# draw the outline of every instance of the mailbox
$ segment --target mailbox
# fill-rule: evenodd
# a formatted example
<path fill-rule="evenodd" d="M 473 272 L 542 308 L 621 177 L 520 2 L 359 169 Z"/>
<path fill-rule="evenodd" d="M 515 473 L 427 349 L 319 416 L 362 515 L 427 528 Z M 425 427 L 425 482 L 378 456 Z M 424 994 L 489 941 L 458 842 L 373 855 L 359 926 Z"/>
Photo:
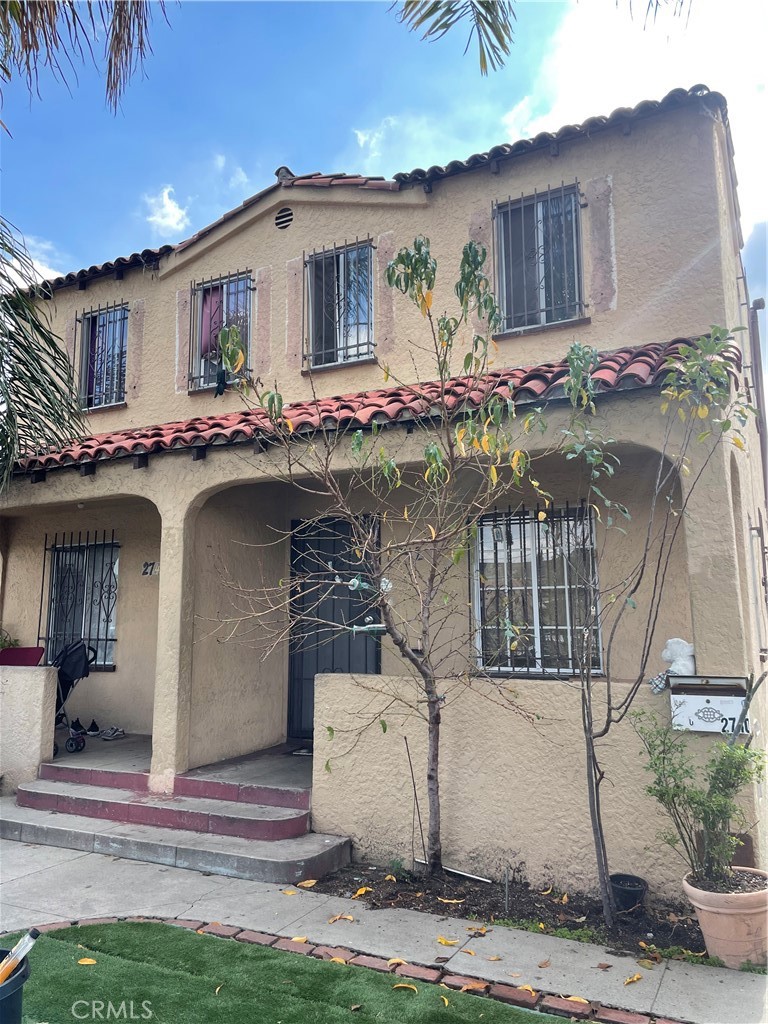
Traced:
<path fill-rule="evenodd" d="M 746 695 L 747 679 L 741 677 L 669 676 L 672 725 L 674 729 L 679 730 L 730 735 L 734 732 L 742 712 Z M 741 734 L 749 734 L 752 729 L 747 715 L 741 730 Z"/>

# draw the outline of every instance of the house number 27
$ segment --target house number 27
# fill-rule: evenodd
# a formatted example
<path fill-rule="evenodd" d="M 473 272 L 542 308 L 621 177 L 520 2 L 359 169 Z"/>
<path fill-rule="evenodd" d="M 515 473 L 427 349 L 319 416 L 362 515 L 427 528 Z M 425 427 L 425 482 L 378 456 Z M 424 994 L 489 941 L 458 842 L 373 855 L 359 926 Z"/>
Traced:
<path fill-rule="evenodd" d="M 151 576 L 159 574 L 159 562 L 153 561 L 143 561 L 141 576 Z"/>

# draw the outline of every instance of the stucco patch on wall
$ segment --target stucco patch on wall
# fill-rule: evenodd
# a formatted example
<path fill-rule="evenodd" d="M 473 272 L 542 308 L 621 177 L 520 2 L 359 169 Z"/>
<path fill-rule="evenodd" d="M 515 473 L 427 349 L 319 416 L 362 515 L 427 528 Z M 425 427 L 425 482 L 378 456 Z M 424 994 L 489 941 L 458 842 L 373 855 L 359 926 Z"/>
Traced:
<path fill-rule="evenodd" d="M 303 257 L 297 257 L 288 261 L 286 265 L 286 333 L 285 339 L 286 365 L 289 370 L 301 370 L 303 365 L 302 313 L 303 309 L 303 271 L 304 261 Z"/>
<path fill-rule="evenodd" d="M 188 350 L 190 331 L 190 294 L 188 289 L 176 291 L 176 394 L 188 392 L 189 354 Z"/>
<path fill-rule="evenodd" d="M 137 299 L 130 306 L 128 328 L 126 398 L 129 401 L 140 396 L 141 392 L 143 352 L 145 308 L 144 299 Z"/>
<path fill-rule="evenodd" d="M 395 322 L 394 291 L 387 284 L 385 275 L 388 263 L 395 257 L 395 233 L 390 231 L 378 236 L 376 252 L 376 292 L 374 298 L 374 310 L 375 324 L 374 339 L 376 352 L 379 357 L 389 355 L 395 348 Z"/>
<path fill-rule="evenodd" d="M 589 290 L 586 297 L 591 315 L 617 309 L 617 283 L 613 196 L 613 181 L 612 174 L 587 180 L 583 186 L 583 191 L 588 203 L 586 220 L 589 226 L 589 238 L 591 257 L 591 277 Z"/>

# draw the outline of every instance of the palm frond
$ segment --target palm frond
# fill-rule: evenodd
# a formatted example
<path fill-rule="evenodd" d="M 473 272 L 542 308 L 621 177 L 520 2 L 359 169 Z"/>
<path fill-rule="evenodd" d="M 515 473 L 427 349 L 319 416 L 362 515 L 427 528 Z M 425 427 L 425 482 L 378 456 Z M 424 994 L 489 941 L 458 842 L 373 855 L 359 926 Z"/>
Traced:
<path fill-rule="evenodd" d="M 25 456 L 59 448 L 84 434 L 85 425 L 71 364 L 62 341 L 53 333 L 34 267 L 21 238 L 8 222 L 0 217 L 0 492 L 7 486 L 17 460 Z"/>
<path fill-rule="evenodd" d="M 413 31 L 423 30 L 422 39 L 438 40 L 458 24 L 469 22 L 471 26 L 465 52 L 469 49 L 474 36 L 477 41 L 481 74 L 487 75 L 489 69 L 496 70 L 504 65 L 505 59 L 510 53 L 513 40 L 513 24 L 515 17 L 513 0 L 405 0 L 398 12 L 398 19 Z"/>

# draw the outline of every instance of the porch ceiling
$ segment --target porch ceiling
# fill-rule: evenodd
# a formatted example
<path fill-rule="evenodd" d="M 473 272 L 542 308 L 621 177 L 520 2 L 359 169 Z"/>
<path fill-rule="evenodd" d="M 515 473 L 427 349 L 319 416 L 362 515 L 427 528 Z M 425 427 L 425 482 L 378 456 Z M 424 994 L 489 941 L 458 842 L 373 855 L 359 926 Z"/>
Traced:
<path fill-rule="evenodd" d="M 456 377 L 449 381 L 443 398 L 439 381 L 364 391 L 353 394 L 285 404 L 282 412 L 297 432 L 311 432 L 321 427 L 356 429 L 376 424 L 388 424 L 432 416 L 443 400 L 447 410 L 459 414 L 464 407 L 477 407 L 493 393 L 517 403 L 564 398 L 563 386 L 569 372 L 566 360 L 532 366 L 511 368 L 490 372 L 481 378 Z M 61 450 L 27 458 L 19 466 L 19 470 L 47 469 L 177 449 L 248 442 L 260 436 L 268 437 L 273 429 L 266 412 L 260 408 L 219 416 L 209 416 L 92 436 Z M 623 348 L 602 354 L 592 376 L 600 393 L 613 393 L 658 386 L 669 370 L 669 360 L 677 357 L 681 345 L 696 343 L 694 338 L 677 338 L 670 342 Z M 741 352 L 733 345 L 726 352 L 734 374 L 741 369 Z"/>

